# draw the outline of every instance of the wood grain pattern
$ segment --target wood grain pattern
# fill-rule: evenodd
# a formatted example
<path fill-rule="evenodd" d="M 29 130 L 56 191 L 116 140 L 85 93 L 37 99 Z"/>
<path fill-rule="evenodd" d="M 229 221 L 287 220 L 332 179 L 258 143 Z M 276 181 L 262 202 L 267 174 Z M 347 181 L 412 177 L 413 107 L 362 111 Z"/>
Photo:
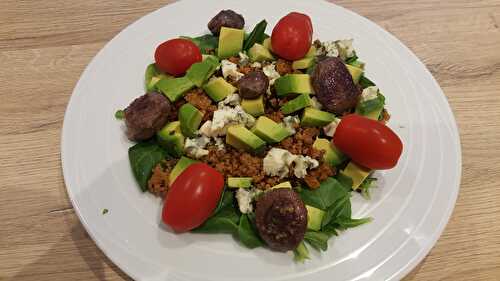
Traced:
<path fill-rule="evenodd" d="M 87 235 L 74 213 L 66 193 L 60 166 L 60 133 L 66 105 L 74 86 L 85 66 L 105 43 L 131 22 L 172 1 L 146 0 L 35 1 L 3 0 L 0 4 L 0 257 L 0 280 L 129 280 L 129 278 L 107 259 Z M 334 1 L 374 21 L 395 35 L 415 52 L 429 68 L 442 87 L 456 116 L 459 127 L 463 154 L 463 175 L 460 193 L 454 213 L 443 235 L 427 257 L 405 280 L 409 281 L 432 280 L 500 280 L 500 194 L 500 107 L 500 0 L 467 1 L 353 0 Z"/>

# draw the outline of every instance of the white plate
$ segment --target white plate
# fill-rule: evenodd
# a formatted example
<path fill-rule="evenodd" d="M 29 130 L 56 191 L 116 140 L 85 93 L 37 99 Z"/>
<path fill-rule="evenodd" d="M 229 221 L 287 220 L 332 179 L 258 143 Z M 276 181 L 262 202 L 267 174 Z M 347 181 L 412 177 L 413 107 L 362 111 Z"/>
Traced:
<path fill-rule="evenodd" d="M 75 88 L 66 112 L 62 137 L 62 163 L 67 190 L 79 218 L 93 239 L 109 258 L 134 279 L 145 280 L 396 280 L 401 278 L 423 259 L 443 231 L 451 213 L 458 193 L 461 171 L 461 157 L 459 140 L 453 115 L 439 86 L 425 67 L 412 52 L 394 37 L 367 19 L 335 5 L 318 1 L 192 1 L 186 0 L 169 5 L 142 18 L 125 29 L 107 44 L 89 64 Z M 291 11 L 301 11 L 312 17 L 316 37 L 325 40 L 353 38 L 356 52 L 367 65 L 367 76 L 375 81 L 386 96 L 389 110 L 392 115 L 390 125 L 404 141 L 404 152 L 397 168 L 377 173 L 380 179 L 380 187 L 373 192 L 372 201 L 367 201 L 356 195 L 353 199 L 353 215 L 358 216 L 370 216 L 375 219 L 372 223 L 347 231 L 330 242 L 328 251 L 322 254 L 312 252 L 312 259 L 303 264 L 293 263 L 290 255 L 273 252 L 266 249 L 247 250 L 227 235 L 172 234 L 160 227 L 160 200 L 140 191 L 131 173 L 127 157 L 127 148 L 132 145 L 124 136 L 122 123 L 114 118 L 115 110 L 126 107 L 133 99 L 143 93 L 143 76 L 146 66 L 152 61 L 155 48 L 161 41 L 181 35 L 194 35 L 206 32 L 206 24 L 220 9 L 233 9 L 243 14 L 249 29 L 262 18 L 269 22 L 268 33 L 279 18 Z M 103 216 L 102 209 L 108 209 L 109 213 Z"/>

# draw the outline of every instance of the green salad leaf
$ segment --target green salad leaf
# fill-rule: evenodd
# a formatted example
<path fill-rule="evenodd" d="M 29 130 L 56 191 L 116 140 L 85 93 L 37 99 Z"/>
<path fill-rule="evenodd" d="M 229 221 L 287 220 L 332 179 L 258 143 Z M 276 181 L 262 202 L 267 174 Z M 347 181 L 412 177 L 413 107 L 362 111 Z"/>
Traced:
<path fill-rule="evenodd" d="M 365 76 L 363 75 L 362 75 L 359 80 L 359 85 L 364 89 L 371 86 L 376 86 L 374 82 L 373 82 Z"/>
<path fill-rule="evenodd" d="M 138 143 L 133 146 L 129 148 L 128 153 L 129 159 L 133 174 L 143 192 L 147 190 L 147 184 L 150 177 L 151 177 L 153 168 L 161 161 L 168 157 L 166 150 L 162 148 L 159 144 L 152 140 L 151 141 Z"/>
<path fill-rule="evenodd" d="M 326 210 L 335 202 L 339 199 L 349 195 L 349 192 L 344 188 L 342 184 L 335 179 L 330 177 L 321 183 L 319 188 L 312 190 L 304 188 L 301 190 L 300 195 L 304 203 L 322 210 Z"/>
<path fill-rule="evenodd" d="M 306 259 L 309 259 L 309 252 L 304 242 L 301 242 L 293 252 L 294 254 L 294 260 L 297 262 L 303 263 Z"/>
<path fill-rule="evenodd" d="M 199 233 L 226 233 L 233 234 L 237 233 L 240 216 L 232 204 L 220 209 L 220 210 L 211 217 L 205 221 L 202 225 L 197 228 L 193 229 L 192 232 Z"/>
<path fill-rule="evenodd" d="M 212 51 L 215 50 L 218 46 L 218 42 L 219 38 L 218 37 L 211 34 L 206 34 L 201 36 L 195 37 L 182 36 L 180 37 L 186 39 L 190 40 L 199 47 L 202 54 L 209 54 L 211 50 Z"/>
<path fill-rule="evenodd" d="M 265 30 L 267 26 L 267 22 L 266 20 L 262 20 L 256 25 L 252 31 L 245 40 L 243 46 L 243 50 L 247 50 L 251 48 L 255 43 L 262 43 L 262 42 L 265 38 Z"/>
<path fill-rule="evenodd" d="M 370 190 L 376 185 L 374 184 L 377 180 L 377 178 L 372 177 L 368 177 L 363 181 L 359 187 L 361 194 L 365 199 L 370 199 Z"/>
<path fill-rule="evenodd" d="M 327 233 L 314 231 L 307 231 L 304 237 L 304 241 L 311 245 L 314 248 L 319 251 L 322 250 L 322 251 L 326 251 L 328 247 L 328 239 L 331 237 Z"/>
<path fill-rule="evenodd" d="M 251 249 L 258 247 L 263 246 L 264 244 L 258 235 L 257 232 L 256 228 L 249 215 L 245 214 L 243 214 L 240 218 L 240 220 L 238 230 L 238 236 L 243 245 Z"/>

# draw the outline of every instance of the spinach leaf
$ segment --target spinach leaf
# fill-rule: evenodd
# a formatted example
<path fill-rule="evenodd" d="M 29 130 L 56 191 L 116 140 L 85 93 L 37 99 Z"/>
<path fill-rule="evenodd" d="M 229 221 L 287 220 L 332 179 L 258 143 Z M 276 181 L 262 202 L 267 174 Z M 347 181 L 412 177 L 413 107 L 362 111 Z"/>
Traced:
<path fill-rule="evenodd" d="M 215 210 L 214 209 L 214 214 L 217 214 L 220 210 L 224 209 L 224 208 L 232 205 L 234 201 L 234 193 L 231 191 L 226 187 L 225 187 L 222 194 L 218 204 Z"/>
<path fill-rule="evenodd" d="M 153 168 L 161 161 L 165 159 L 168 155 L 166 151 L 158 144 L 154 141 L 148 141 L 139 143 L 129 148 L 128 153 L 129 159 L 133 174 L 142 190 L 142 191 L 146 191 L 149 178 L 151 177 Z"/>
<path fill-rule="evenodd" d="M 331 222 L 335 222 L 340 218 L 344 218 L 349 219 L 351 216 L 351 209 L 350 196 L 351 195 L 347 194 L 348 195 L 340 198 L 331 205 L 326 212 L 324 218 L 323 216 L 322 226 L 326 226 L 327 225 Z"/>
<path fill-rule="evenodd" d="M 336 224 L 338 224 L 338 226 L 337 228 L 342 230 L 345 229 L 356 227 L 358 226 L 372 221 L 372 217 L 368 217 L 366 218 L 355 219 L 349 218 L 340 218 L 336 220 Z"/>
<path fill-rule="evenodd" d="M 312 231 L 307 231 L 304 236 L 304 240 L 308 243 L 314 248 L 319 251 L 322 250 L 322 251 L 326 251 L 328 247 L 328 240 L 331 236 L 327 234 L 322 232 Z"/>
<path fill-rule="evenodd" d="M 190 40 L 199 47 L 202 54 L 207 54 L 211 51 L 215 50 L 218 46 L 218 42 L 219 38 L 211 34 L 206 34 L 198 37 L 194 37 L 182 36 L 180 37 L 182 38 Z"/>
<path fill-rule="evenodd" d="M 373 82 L 369 79 L 363 75 L 360 77 L 359 84 L 363 89 L 371 86 L 375 86 L 375 83 Z"/>
<path fill-rule="evenodd" d="M 125 115 L 125 114 L 124 110 L 118 110 L 114 113 L 116 114 L 114 115 L 116 119 L 120 120 L 124 119 Z"/>
<path fill-rule="evenodd" d="M 243 50 L 247 50 L 251 48 L 255 43 L 259 43 L 263 42 L 258 40 L 263 40 L 265 30 L 267 26 L 267 24 L 266 20 L 263 20 L 257 24 L 252 31 L 245 40 L 245 41 L 243 45 Z"/>
<path fill-rule="evenodd" d="M 352 191 L 353 182 L 351 178 L 342 173 L 338 173 L 336 176 L 337 181 L 349 192 Z"/>
<path fill-rule="evenodd" d="M 243 245 L 251 249 L 258 247 L 263 246 L 263 243 L 259 237 L 255 228 L 248 215 L 244 214 L 240 217 L 240 220 L 238 230 L 238 236 Z"/>
<path fill-rule="evenodd" d="M 307 248 L 304 243 L 305 242 L 301 242 L 296 249 L 295 248 L 293 252 L 294 254 L 294 260 L 297 262 L 303 263 L 306 259 L 309 259 L 309 252 Z"/>
<path fill-rule="evenodd" d="M 351 64 L 355 62 L 358 58 L 358 57 L 355 53 L 353 56 L 346 59 L 345 63 L 347 64 Z"/>
<path fill-rule="evenodd" d="M 237 233 L 238 229 L 238 225 L 240 217 L 233 205 L 229 205 L 222 209 L 203 223 L 202 225 L 197 228 L 193 229 L 192 232 L 197 233 L 226 233 L 233 234 Z"/>
<path fill-rule="evenodd" d="M 346 197 L 345 196 L 350 193 L 335 179 L 330 177 L 323 181 L 318 189 L 314 190 L 306 189 L 304 188 L 300 193 L 301 198 L 306 205 L 309 205 L 323 210 L 327 210 L 332 204 L 340 198 Z"/>

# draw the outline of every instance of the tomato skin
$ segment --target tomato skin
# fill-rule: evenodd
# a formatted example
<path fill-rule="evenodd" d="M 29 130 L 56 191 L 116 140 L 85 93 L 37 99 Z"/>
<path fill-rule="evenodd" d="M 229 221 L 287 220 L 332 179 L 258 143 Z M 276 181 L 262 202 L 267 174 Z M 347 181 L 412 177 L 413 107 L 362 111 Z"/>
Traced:
<path fill-rule="evenodd" d="M 203 163 L 195 163 L 186 168 L 176 179 L 170 188 L 165 199 L 163 208 L 162 217 L 163 222 L 168 225 L 176 232 L 186 232 L 199 226 L 212 214 L 218 203 L 224 187 L 224 178 L 222 174 L 208 165 Z"/>
<path fill-rule="evenodd" d="M 161 70 L 169 74 L 176 76 L 183 75 L 192 64 L 202 60 L 202 55 L 198 46 L 189 40 L 180 38 L 172 39 L 164 42 L 157 47 L 155 53 L 155 65 Z"/>
<path fill-rule="evenodd" d="M 311 20 L 307 15 L 295 12 L 292 12 L 279 20 L 272 32 L 271 39 L 272 49 L 274 53 L 288 60 L 296 60 L 304 57 L 304 56 L 308 51 L 311 45 L 313 30 Z"/>
<path fill-rule="evenodd" d="M 359 115 L 351 114 L 342 118 L 336 129 L 333 139 L 333 144 L 340 150 L 351 158 L 353 162 L 370 169 L 389 169 L 394 167 L 397 163 L 401 155 L 403 149 L 403 145 L 399 137 L 388 127 L 381 123 Z"/>

